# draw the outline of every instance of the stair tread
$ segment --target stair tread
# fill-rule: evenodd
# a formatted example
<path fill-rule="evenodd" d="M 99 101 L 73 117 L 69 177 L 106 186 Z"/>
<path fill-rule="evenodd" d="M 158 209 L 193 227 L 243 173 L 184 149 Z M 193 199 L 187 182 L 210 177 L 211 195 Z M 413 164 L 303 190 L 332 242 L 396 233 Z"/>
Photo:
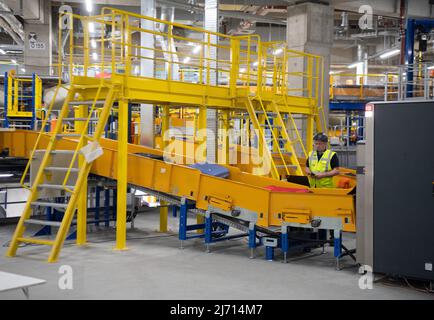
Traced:
<path fill-rule="evenodd" d="M 70 100 L 69 105 L 93 105 L 94 101 L 95 100 L 84 100 L 82 101 L 71 101 Z M 101 105 L 105 103 L 105 100 L 98 100 L 94 103 L 97 105 Z"/>
<path fill-rule="evenodd" d="M 58 203 L 42 201 L 35 201 L 31 203 L 31 204 L 35 206 L 41 206 L 52 207 L 57 208 L 55 207 L 61 208 L 65 208 L 69 205 L 66 203 Z"/>
<path fill-rule="evenodd" d="M 44 225 L 51 226 L 60 226 L 62 222 L 58 221 L 41 220 L 39 219 L 28 219 L 24 221 L 24 222 L 28 224 Z"/>
<path fill-rule="evenodd" d="M 277 169 L 278 168 L 286 168 L 284 167 L 292 169 L 296 169 L 298 167 L 295 165 L 275 165 Z"/>
<path fill-rule="evenodd" d="M 52 189 L 65 190 L 65 188 L 67 188 L 71 190 L 73 190 L 75 186 L 71 185 L 67 185 L 65 186 L 61 185 L 49 184 L 41 184 L 37 186 L 40 188 Z"/>
<path fill-rule="evenodd" d="M 76 152 L 73 150 L 53 150 L 49 153 L 54 154 L 73 154 Z"/>
<path fill-rule="evenodd" d="M 66 171 L 70 170 L 72 172 L 77 172 L 80 170 L 77 168 L 73 168 L 69 169 L 68 167 L 63 167 L 47 166 L 49 167 L 45 167 L 44 170 L 51 171 Z"/>
<path fill-rule="evenodd" d="M 275 125 L 262 124 L 259 126 L 264 127 L 278 128 L 282 128 L 282 126 L 276 125 Z"/>
<path fill-rule="evenodd" d="M 86 121 L 89 119 L 87 118 L 63 118 L 62 121 Z M 93 121 L 98 121 L 99 118 L 91 118 L 88 120 Z"/>

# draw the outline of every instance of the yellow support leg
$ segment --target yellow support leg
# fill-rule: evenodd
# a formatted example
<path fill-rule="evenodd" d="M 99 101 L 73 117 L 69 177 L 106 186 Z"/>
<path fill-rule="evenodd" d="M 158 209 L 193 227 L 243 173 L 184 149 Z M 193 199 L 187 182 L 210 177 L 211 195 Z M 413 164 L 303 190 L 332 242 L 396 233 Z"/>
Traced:
<path fill-rule="evenodd" d="M 76 244 L 80 246 L 86 244 L 87 233 L 87 197 L 88 185 L 87 180 L 85 180 L 82 187 L 79 192 L 80 192 L 78 199 L 77 208 L 77 233 Z M 75 117 L 80 118 L 84 118 L 88 116 L 88 111 L 86 105 L 82 105 L 77 108 L 75 112 Z M 75 121 L 74 125 L 76 132 L 81 133 L 85 127 L 85 123 L 82 121 Z M 81 154 L 79 157 L 79 166 L 80 168 L 86 164 L 84 158 Z M 81 145 L 80 144 L 79 149 L 87 145 L 87 139 L 83 138 Z"/>
<path fill-rule="evenodd" d="M 307 121 L 306 140 L 306 145 L 308 156 L 310 153 L 313 149 L 313 145 L 314 127 L 314 116 L 310 115 L 307 116 Z"/>
<path fill-rule="evenodd" d="M 170 109 L 169 105 L 164 105 L 160 108 L 162 108 L 161 130 L 162 143 L 161 148 L 162 146 L 162 150 L 164 150 L 168 144 L 168 141 L 165 141 L 164 136 L 165 138 L 165 133 L 169 130 L 170 126 Z"/>
<path fill-rule="evenodd" d="M 206 152 L 206 127 L 207 129 L 206 122 L 206 107 L 201 106 L 200 108 L 199 106 L 198 127 L 198 131 L 196 134 L 196 138 L 198 142 L 197 148 L 200 150 L 205 150 Z M 206 161 L 206 154 L 205 152 L 201 152 L 196 155 L 196 159 L 194 159 L 198 162 Z"/>
<path fill-rule="evenodd" d="M 229 147 L 229 131 L 230 127 L 229 118 L 229 110 L 222 110 L 222 139 L 222 156 L 224 160 L 224 164 L 228 165 L 229 163 L 229 156 L 230 152 Z"/>
<path fill-rule="evenodd" d="M 119 100 L 118 119 L 118 142 L 117 165 L 118 163 L 117 172 L 117 209 L 116 232 L 116 245 L 115 250 L 126 250 L 126 224 L 127 190 L 127 167 L 128 143 L 127 139 L 128 117 L 128 100 Z"/>
<path fill-rule="evenodd" d="M 205 217 L 201 216 L 202 215 L 197 215 L 197 219 L 196 217 L 197 224 L 204 224 L 205 222 Z M 204 233 L 204 229 L 198 229 L 197 232 L 198 234 L 202 234 Z"/>
<path fill-rule="evenodd" d="M 160 201 L 160 227 L 159 232 L 164 232 L 164 233 L 168 231 L 168 203 L 167 203 L 164 201 Z"/>

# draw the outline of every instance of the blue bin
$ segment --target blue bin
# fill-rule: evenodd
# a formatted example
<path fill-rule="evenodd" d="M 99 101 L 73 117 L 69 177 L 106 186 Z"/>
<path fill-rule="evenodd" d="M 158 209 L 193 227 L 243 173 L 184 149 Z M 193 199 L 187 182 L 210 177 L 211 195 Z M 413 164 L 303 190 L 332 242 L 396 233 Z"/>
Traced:
<path fill-rule="evenodd" d="M 207 163 L 203 163 L 196 163 L 189 166 L 189 167 L 194 168 L 199 170 L 204 174 L 222 178 L 228 178 L 229 176 L 229 170 L 225 167 L 220 165 Z"/>

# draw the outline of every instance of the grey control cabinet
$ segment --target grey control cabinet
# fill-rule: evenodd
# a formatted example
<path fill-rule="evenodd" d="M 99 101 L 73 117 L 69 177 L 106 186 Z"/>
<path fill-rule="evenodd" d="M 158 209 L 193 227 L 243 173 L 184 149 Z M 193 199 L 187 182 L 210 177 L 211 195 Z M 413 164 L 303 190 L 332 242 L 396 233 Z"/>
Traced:
<path fill-rule="evenodd" d="M 359 205 L 357 233 L 363 232 L 357 239 L 357 248 L 360 252 L 359 263 L 372 266 L 374 272 L 397 276 L 434 281 L 434 199 L 433 192 L 434 170 L 434 102 L 420 101 L 408 101 L 404 102 L 384 102 L 374 103 L 373 117 L 367 117 L 366 145 L 359 150 L 365 155 L 360 155 L 362 163 L 358 164 L 363 184 L 358 191 L 358 200 L 364 203 Z"/>

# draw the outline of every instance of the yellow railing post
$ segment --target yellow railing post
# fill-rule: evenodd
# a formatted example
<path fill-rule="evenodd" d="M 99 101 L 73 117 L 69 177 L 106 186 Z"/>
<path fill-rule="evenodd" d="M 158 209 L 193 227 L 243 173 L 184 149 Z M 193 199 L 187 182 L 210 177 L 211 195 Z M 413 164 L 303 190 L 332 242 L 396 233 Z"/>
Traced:
<path fill-rule="evenodd" d="M 19 89 L 18 80 L 15 78 L 13 78 L 13 84 L 14 82 L 13 88 L 14 92 L 12 110 L 15 114 L 16 113 L 19 111 Z"/>
<path fill-rule="evenodd" d="M 334 98 L 334 88 L 333 90 L 334 82 L 334 76 L 332 75 L 330 75 L 329 86 L 329 91 L 330 99 L 333 100 Z"/>
<path fill-rule="evenodd" d="M 128 169 L 127 165 L 128 155 L 128 132 L 127 134 L 128 126 L 128 100 L 122 99 L 119 100 L 118 115 L 118 139 L 117 162 L 117 208 L 116 231 L 116 250 L 126 250 L 126 218 L 127 196 L 127 179 Z"/>
<path fill-rule="evenodd" d="M 257 94 L 260 95 L 262 94 L 262 72 L 263 68 L 262 64 L 262 50 L 260 38 L 258 36 L 257 43 L 257 47 L 256 45 L 257 51 L 257 64 L 258 62 L 257 69 Z"/>
<path fill-rule="evenodd" d="M 308 98 L 312 98 L 313 85 L 312 81 L 313 81 L 312 75 L 313 71 L 313 67 L 312 62 L 313 58 L 309 56 L 307 58 L 308 63 L 307 64 L 307 84 Z"/>
<path fill-rule="evenodd" d="M 278 81 L 277 80 L 277 55 L 274 55 L 273 58 L 273 71 L 272 82 L 272 86 L 273 94 L 276 94 L 277 92 Z"/>
<path fill-rule="evenodd" d="M 125 74 L 128 76 L 132 75 L 131 74 L 131 56 L 130 52 L 131 48 L 131 39 L 129 23 L 129 17 L 126 15 L 124 15 L 125 19 L 125 33 L 124 38 L 125 58 L 126 59 Z"/>
<path fill-rule="evenodd" d="M 111 16 L 112 22 L 111 26 L 112 30 L 111 35 L 111 41 L 110 39 L 111 45 L 111 72 L 113 76 L 116 72 L 115 64 L 116 56 L 115 49 L 116 51 L 115 36 L 115 29 L 116 25 L 115 20 L 115 14 L 113 10 L 112 12 L 112 18 Z"/>
<path fill-rule="evenodd" d="M 72 13 L 70 13 L 70 26 L 69 41 L 70 47 L 69 56 L 70 54 L 69 61 L 69 78 L 71 82 L 73 78 L 73 70 L 74 62 L 73 58 L 74 54 L 74 41 L 73 37 L 74 31 L 73 27 L 74 25 L 73 21 L 74 17 Z M 59 47 L 61 47 L 60 44 L 62 42 L 59 42 Z M 60 77 L 59 81 L 61 79 Z"/>
<path fill-rule="evenodd" d="M 90 57 L 89 46 L 90 41 L 89 34 L 89 24 L 94 22 L 92 22 L 89 18 L 86 18 L 85 22 L 83 25 L 84 38 L 83 43 L 84 64 L 83 69 L 84 67 L 84 76 L 86 77 L 88 73 L 89 63 L 89 55 Z M 73 38 L 72 33 L 69 38 Z M 74 50 L 72 46 L 70 50 Z"/>
<path fill-rule="evenodd" d="M 222 152 L 222 156 L 224 160 L 224 164 L 229 165 L 229 153 L 230 155 L 229 148 L 229 131 L 230 127 L 229 120 L 229 111 L 230 110 L 226 109 L 225 110 L 221 110 L 222 118 L 222 129 L 221 133 L 222 137 L 222 149 L 221 147 Z"/>
<path fill-rule="evenodd" d="M 87 213 L 87 200 L 88 184 L 86 179 L 83 183 L 82 188 L 78 191 L 79 193 L 78 201 L 77 206 L 77 232 L 76 245 L 82 245 L 86 244 Z M 87 105 L 80 105 L 75 113 L 76 117 L 83 118 L 87 118 L 88 114 Z M 79 133 L 83 132 L 86 126 L 84 121 L 75 121 L 74 125 L 75 131 Z M 79 168 L 86 165 L 85 160 L 83 155 L 80 155 L 78 160 Z M 78 148 L 79 149 L 87 145 L 87 139 L 83 137 L 80 142 Z"/>
<path fill-rule="evenodd" d="M 235 38 L 231 38 L 231 62 L 230 83 L 230 94 L 232 98 L 236 98 L 236 87 L 237 79 L 239 74 L 239 70 L 240 48 L 240 39 Z"/>

